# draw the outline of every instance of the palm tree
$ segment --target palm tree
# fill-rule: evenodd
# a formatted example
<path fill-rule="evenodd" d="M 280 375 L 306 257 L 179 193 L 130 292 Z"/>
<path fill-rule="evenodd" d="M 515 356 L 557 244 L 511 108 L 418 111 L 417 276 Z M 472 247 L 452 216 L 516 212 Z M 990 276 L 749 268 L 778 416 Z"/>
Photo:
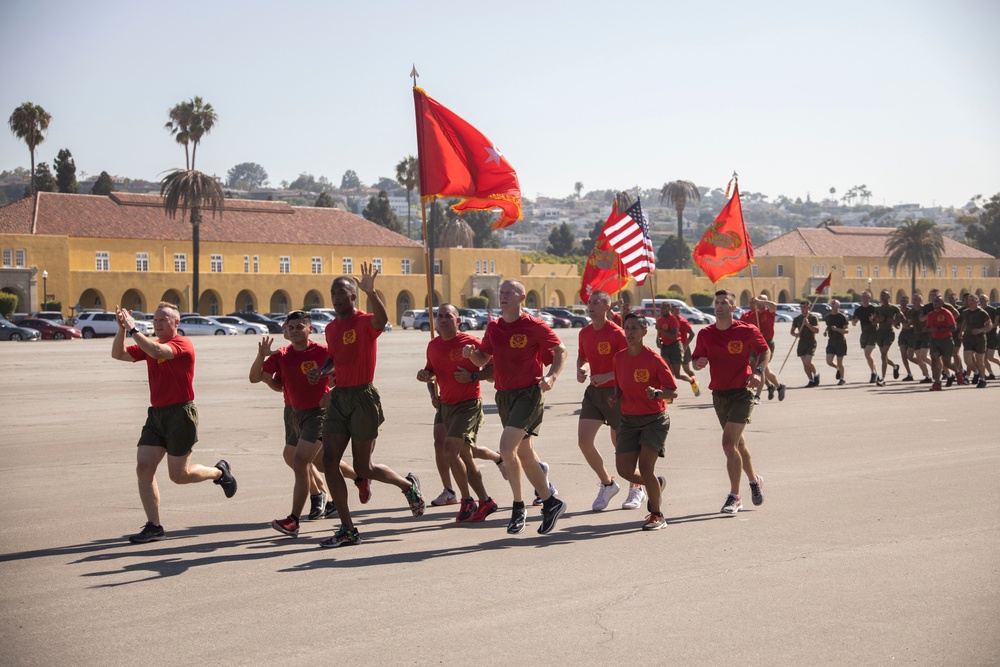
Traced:
<path fill-rule="evenodd" d="M 700 202 L 701 198 L 700 192 L 695 184 L 691 181 L 679 180 L 665 184 L 661 190 L 659 199 L 661 204 L 666 200 L 670 202 L 677 211 L 678 229 L 677 237 L 683 240 L 683 212 L 687 204 L 689 197 Z"/>
<path fill-rule="evenodd" d="M 909 264 L 911 271 L 911 294 L 916 291 L 915 282 L 918 268 L 934 269 L 944 251 L 943 238 L 935 222 L 924 218 L 916 220 L 907 217 L 901 225 L 891 232 L 885 243 L 885 250 L 888 255 L 889 266 L 894 269 L 901 263 Z"/>
<path fill-rule="evenodd" d="M 576 193 L 576 198 L 579 200 L 581 196 L 582 189 L 584 188 L 584 184 L 580 181 L 577 181 L 574 185 L 574 189 Z"/>
<path fill-rule="evenodd" d="M 210 208 L 214 217 L 217 211 L 221 218 L 225 199 L 221 185 L 212 177 L 197 171 L 176 169 L 169 173 L 161 182 L 161 195 L 164 199 L 165 212 L 171 219 L 175 218 L 179 209 L 182 213 L 190 209 L 190 222 L 192 226 L 192 251 L 193 259 L 192 266 L 193 272 L 191 310 L 198 311 L 199 289 L 200 224 L 202 220 L 201 212 L 202 208 Z"/>
<path fill-rule="evenodd" d="M 412 190 L 416 188 L 419 184 L 419 172 L 417 159 L 411 155 L 403 159 L 396 167 L 396 180 L 406 189 L 407 197 L 407 237 L 411 238 L 411 216 L 410 199 Z"/>
<path fill-rule="evenodd" d="M 9 118 L 9 126 L 13 134 L 19 139 L 24 141 L 29 147 L 31 168 L 29 175 L 29 192 L 33 197 L 35 190 L 34 180 L 35 168 L 35 148 L 44 141 L 44 134 L 51 120 L 51 115 L 40 106 L 29 102 L 25 102 L 16 108 Z"/>
<path fill-rule="evenodd" d="M 190 100 L 179 103 L 168 111 L 169 120 L 164 126 L 185 149 L 186 169 L 191 170 L 195 169 L 195 162 L 197 146 L 204 135 L 210 132 L 218 118 L 211 104 L 206 104 L 198 95 Z M 191 147 L 189 156 L 189 143 Z"/>

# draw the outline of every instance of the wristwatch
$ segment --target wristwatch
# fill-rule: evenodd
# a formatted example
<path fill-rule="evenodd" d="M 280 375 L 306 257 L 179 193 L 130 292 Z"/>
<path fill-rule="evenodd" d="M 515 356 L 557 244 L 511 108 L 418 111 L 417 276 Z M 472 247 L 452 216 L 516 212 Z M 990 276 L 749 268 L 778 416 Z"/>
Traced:
<path fill-rule="evenodd" d="M 471 372 L 470 375 L 472 381 L 477 381 L 479 380 L 479 376 L 478 372 Z"/>
<path fill-rule="evenodd" d="M 131 336 L 136 333 L 137 333 L 138 329 L 137 328 L 133 326 L 127 333 L 130 337 Z"/>
<path fill-rule="evenodd" d="M 763 375 L 763 371 L 761 367 L 757 367 L 755 370 L 755 373 Z"/>

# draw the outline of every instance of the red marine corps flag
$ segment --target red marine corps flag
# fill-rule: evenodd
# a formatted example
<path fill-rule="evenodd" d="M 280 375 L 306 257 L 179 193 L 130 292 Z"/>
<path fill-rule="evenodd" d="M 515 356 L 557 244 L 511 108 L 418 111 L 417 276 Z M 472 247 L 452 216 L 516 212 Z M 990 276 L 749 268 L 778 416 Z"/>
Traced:
<path fill-rule="evenodd" d="M 450 208 L 458 214 L 471 210 L 485 210 L 500 209 L 500 214 L 492 226 L 493 230 L 507 227 L 522 219 L 520 186 L 514 169 L 494 144 L 473 126 L 433 99 L 428 97 L 423 89 L 413 86 L 416 117 L 420 190 L 421 197 L 457 197 L 462 199 Z"/>
<path fill-rule="evenodd" d="M 734 193 L 715 221 L 708 229 L 694 250 L 693 255 L 694 261 L 715 284 L 724 277 L 734 275 L 753 262 L 753 248 L 744 223 L 737 182 L 734 188 Z"/>
<path fill-rule="evenodd" d="M 589 301 L 590 295 L 597 290 L 602 290 L 611 295 L 618 293 L 628 282 L 628 277 L 621 274 L 618 256 L 603 233 L 599 236 L 584 268 L 580 293 L 581 302 L 585 304 Z M 618 220 L 617 205 L 615 204 L 604 228 L 613 221 Z"/>
<path fill-rule="evenodd" d="M 826 288 L 830 287 L 832 280 L 832 271 L 820 284 L 816 289 L 815 292 L 817 295 L 821 295 Z"/>

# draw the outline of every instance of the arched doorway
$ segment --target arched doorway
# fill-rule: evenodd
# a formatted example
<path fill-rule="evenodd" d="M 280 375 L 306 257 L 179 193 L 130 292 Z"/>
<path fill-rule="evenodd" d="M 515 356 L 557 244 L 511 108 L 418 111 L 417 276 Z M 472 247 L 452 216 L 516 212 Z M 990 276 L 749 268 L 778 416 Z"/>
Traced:
<path fill-rule="evenodd" d="M 750 301 L 753 297 L 749 290 L 743 290 L 740 295 L 739 300 L 739 304 L 741 307 L 745 307 L 749 306 Z"/>
<path fill-rule="evenodd" d="M 220 304 L 221 302 L 219 294 L 214 290 L 206 290 L 199 296 L 199 303 L 198 312 L 205 315 L 212 316 L 220 315 Z"/>
<path fill-rule="evenodd" d="M 242 312 L 257 312 L 257 300 L 255 295 L 249 290 L 244 289 L 239 292 L 236 298 L 235 305 L 235 310 Z"/>
<path fill-rule="evenodd" d="M 789 298 L 788 294 L 786 290 L 781 290 L 779 293 L 778 303 L 789 303 Z"/>
<path fill-rule="evenodd" d="M 316 290 L 311 290 L 305 295 L 303 308 L 307 310 L 324 307 L 323 302 L 323 298 L 320 292 Z"/>
<path fill-rule="evenodd" d="M 439 294 L 436 290 L 433 295 L 433 306 L 436 307 L 440 305 L 441 299 Z M 427 302 L 427 298 L 425 295 L 424 300 L 424 308 L 428 308 Z"/>
<path fill-rule="evenodd" d="M 677 294 L 684 295 L 684 291 L 683 290 L 679 285 L 675 284 L 672 284 L 668 289 L 669 292 L 672 292 Z"/>
<path fill-rule="evenodd" d="M 535 309 L 538 308 L 541 301 L 539 294 L 535 290 L 531 290 L 527 293 L 524 305 L 525 308 Z"/>
<path fill-rule="evenodd" d="M 491 308 L 490 309 L 498 307 L 498 302 L 497 298 L 495 294 L 491 289 L 485 289 L 481 290 L 479 296 L 487 298 L 488 304 L 487 308 Z"/>
<path fill-rule="evenodd" d="M 412 304 L 412 297 L 410 293 L 404 290 L 397 296 L 396 303 L 397 324 L 400 324 L 400 320 L 403 313 L 408 310 L 411 310 Z"/>
<path fill-rule="evenodd" d="M 135 311 L 143 312 L 147 312 L 146 306 L 147 304 L 145 297 L 141 292 L 135 289 L 128 289 L 122 296 L 120 302 L 123 308 Z"/>
<path fill-rule="evenodd" d="M 561 290 L 553 289 L 548 292 L 549 298 L 549 306 L 558 307 L 564 307 L 568 304 L 565 296 Z"/>
<path fill-rule="evenodd" d="M 79 309 L 106 309 L 107 302 L 102 293 L 98 290 L 92 288 L 88 288 L 81 295 L 78 302 Z"/>
<path fill-rule="evenodd" d="M 990 302 L 996 303 L 996 302 L 1000 301 L 1000 294 L 997 289 L 992 289 L 990 293 Z"/>
<path fill-rule="evenodd" d="M 161 298 L 161 301 L 175 305 L 182 313 L 187 305 L 182 303 L 182 298 L 180 292 L 176 290 L 171 289 L 164 292 Z"/>
<path fill-rule="evenodd" d="M 902 297 L 907 296 L 907 294 L 905 290 L 901 289 L 898 289 L 896 294 L 895 303 L 899 303 L 901 301 Z"/>
<path fill-rule="evenodd" d="M 289 298 L 287 293 L 283 290 L 278 290 L 272 294 L 270 301 L 270 312 L 281 313 L 287 313 L 289 309 Z"/>

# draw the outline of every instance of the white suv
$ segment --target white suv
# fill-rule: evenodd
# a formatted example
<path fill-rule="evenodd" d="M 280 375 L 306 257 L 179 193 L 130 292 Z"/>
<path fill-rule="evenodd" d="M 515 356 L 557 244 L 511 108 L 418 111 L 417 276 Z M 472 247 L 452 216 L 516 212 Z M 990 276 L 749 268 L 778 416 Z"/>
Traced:
<path fill-rule="evenodd" d="M 115 336 L 119 329 L 115 313 L 104 311 L 84 311 L 77 316 L 75 326 L 82 334 L 83 338 L 88 339 L 101 336 Z M 135 320 L 135 328 L 146 335 L 153 335 L 153 327 L 151 322 L 143 320 Z"/>

